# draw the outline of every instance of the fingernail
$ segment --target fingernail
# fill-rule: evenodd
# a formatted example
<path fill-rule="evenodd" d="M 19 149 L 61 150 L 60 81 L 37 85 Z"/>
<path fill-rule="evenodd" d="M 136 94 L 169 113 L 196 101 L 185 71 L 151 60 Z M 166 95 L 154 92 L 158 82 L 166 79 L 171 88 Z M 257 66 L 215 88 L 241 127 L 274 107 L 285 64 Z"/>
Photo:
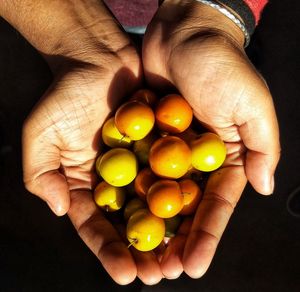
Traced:
<path fill-rule="evenodd" d="M 63 210 L 61 205 L 59 204 L 57 204 L 55 208 L 55 211 L 56 215 L 60 216 L 63 215 L 62 212 Z"/>
<path fill-rule="evenodd" d="M 56 204 L 56 206 L 53 205 L 55 204 L 51 203 L 53 202 L 47 201 L 46 202 L 51 210 L 52 210 L 53 213 L 56 213 L 54 214 L 58 216 L 62 215 L 62 206 L 60 204 Z"/>
<path fill-rule="evenodd" d="M 264 193 L 265 195 L 269 195 L 273 193 L 274 187 L 274 178 L 273 176 L 269 177 L 271 176 L 266 176 L 264 182 Z"/>

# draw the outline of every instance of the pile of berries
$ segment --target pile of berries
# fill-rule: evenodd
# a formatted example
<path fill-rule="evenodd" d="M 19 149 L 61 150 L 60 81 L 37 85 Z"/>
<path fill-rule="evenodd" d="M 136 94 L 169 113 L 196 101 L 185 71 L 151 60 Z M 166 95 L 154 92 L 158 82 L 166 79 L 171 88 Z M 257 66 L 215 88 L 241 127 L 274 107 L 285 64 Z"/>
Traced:
<path fill-rule="evenodd" d="M 143 89 L 138 91 L 127 101 L 118 108 L 114 116 L 108 119 L 102 127 L 102 139 L 107 149 L 99 156 L 96 162 L 96 171 L 102 180 L 94 190 L 94 199 L 97 205 L 106 212 L 120 212 L 126 225 L 126 235 L 129 245 L 141 251 L 148 251 L 157 247 L 165 237 L 174 236 L 183 216 L 190 216 L 195 212 L 201 200 L 202 194 L 199 184 L 203 172 L 207 173 L 220 167 L 224 162 L 226 155 L 226 148 L 222 140 L 215 133 L 198 133 L 192 129 L 193 112 L 187 101 L 181 96 L 177 94 L 169 94 L 158 100 L 155 94 L 149 90 Z"/>

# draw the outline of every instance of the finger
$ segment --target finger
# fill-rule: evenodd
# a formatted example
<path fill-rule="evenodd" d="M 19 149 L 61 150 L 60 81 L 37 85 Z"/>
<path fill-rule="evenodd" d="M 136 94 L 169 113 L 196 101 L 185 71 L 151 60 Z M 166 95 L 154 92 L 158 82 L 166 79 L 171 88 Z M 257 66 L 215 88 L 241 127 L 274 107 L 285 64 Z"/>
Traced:
<path fill-rule="evenodd" d="M 23 174 L 25 186 L 30 192 L 38 196 L 45 201 L 56 215 L 60 216 L 66 214 L 69 208 L 70 203 L 69 192 L 69 187 L 64 175 L 59 172 L 60 164 L 60 157 L 59 150 L 53 144 L 49 143 L 42 137 L 33 137 L 30 126 L 25 124 L 23 131 L 22 143 L 23 159 Z"/>
<path fill-rule="evenodd" d="M 176 279 L 182 274 L 183 270 L 182 258 L 187 236 L 189 232 L 190 228 L 192 224 L 192 218 L 186 218 L 180 227 L 175 237 L 171 238 L 169 241 L 161 262 L 161 267 L 163 275 L 168 279 Z"/>
<path fill-rule="evenodd" d="M 274 173 L 280 157 L 280 153 L 279 132 L 276 118 L 272 113 L 262 118 L 251 120 L 240 126 L 239 131 L 243 141 L 248 150 L 246 156 L 246 163 L 245 167 L 247 178 L 256 191 L 262 194 L 267 195 L 272 194 L 274 189 Z"/>
<path fill-rule="evenodd" d="M 245 166 L 247 178 L 256 191 L 265 195 L 273 194 L 274 184 L 274 173 L 280 157 L 280 152 L 279 129 L 272 98 L 268 90 L 265 88 L 258 91 L 261 96 L 259 99 L 243 100 L 243 103 L 249 103 L 248 106 L 241 105 L 237 107 L 236 115 L 235 119 L 239 127 L 238 131 L 243 142 L 247 149 L 246 162 Z"/>
<path fill-rule="evenodd" d="M 259 89 L 257 94 L 261 94 L 260 98 L 253 99 L 246 97 L 242 99 L 234 111 L 234 125 L 226 127 L 209 127 L 214 131 L 225 141 L 233 145 L 242 145 L 242 141 L 247 151 L 245 162 L 245 170 L 248 180 L 257 192 L 266 195 L 272 194 L 274 189 L 274 173 L 280 157 L 280 152 L 279 129 L 275 111 L 272 99 L 268 91 L 264 87 Z M 233 155 L 237 155 L 240 151 L 235 151 Z M 244 157 L 241 154 L 240 158 Z"/>
<path fill-rule="evenodd" d="M 185 272 L 192 278 L 199 278 L 206 272 L 211 262 L 221 237 L 246 184 L 246 178 L 243 166 L 232 166 L 223 168 L 211 174 L 207 184 L 203 198 L 198 208 L 184 249 L 183 260 L 183 267 Z"/>
<path fill-rule="evenodd" d="M 138 277 L 144 284 L 149 285 L 153 285 L 159 283 L 163 277 L 163 275 L 155 253 L 151 251 L 147 252 L 142 252 L 137 250 L 133 247 L 130 248 L 130 249 L 133 256 L 135 260 L 135 262 L 137 266 L 137 275 Z"/>
<path fill-rule="evenodd" d="M 83 189 L 94 189 L 99 181 L 99 177 L 97 175 L 93 170 L 93 164 L 91 163 L 87 163 L 85 164 L 90 164 L 88 168 L 86 167 L 82 164 L 80 166 L 64 167 L 63 168 L 63 173 L 68 183 L 69 187 L 70 190 Z"/>
<path fill-rule="evenodd" d="M 135 279 L 137 272 L 136 266 L 130 252 L 125 244 L 120 237 L 118 233 L 109 221 L 104 216 L 100 210 L 95 204 L 92 198 L 92 194 L 88 191 L 74 191 L 76 190 L 70 192 L 71 198 L 71 205 L 68 214 L 79 235 L 90 249 L 99 259 L 105 269 L 115 282 L 121 285 L 125 285 L 132 282 Z"/>
<path fill-rule="evenodd" d="M 166 237 L 165 236 L 163 240 L 158 247 L 154 249 L 154 252 L 156 256 L 158 263 L 161 263 L 163 256 L 167 247 L 167 241 L 170 239 Z"/>
<path fill-rule="evenodd" d="M 138 277 L 144 284 L 149 285 L 153 285 L 158 283 L 163 277 L 158 260 L 157 255 L 152 251 L 147 252 L 143 252 L 139 251 L 132 246 L 131 245 L 130 250 L 132 255 L 135 261 L 137 269 L 137 275 Z M 126 235 L 126 229 L 124 225 L 125 224 L 117 224 L 116 227 L 119 233 L 125 242 L 127 240 Z"/>

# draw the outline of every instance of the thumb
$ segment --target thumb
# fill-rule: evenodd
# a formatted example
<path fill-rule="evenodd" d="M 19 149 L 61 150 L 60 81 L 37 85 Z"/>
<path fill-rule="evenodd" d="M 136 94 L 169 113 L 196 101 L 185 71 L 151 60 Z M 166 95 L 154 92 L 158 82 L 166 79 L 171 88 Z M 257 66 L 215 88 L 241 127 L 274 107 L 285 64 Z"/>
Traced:
<path fill-rule="evenodd" d="M 271 121 L 266 119 L 257 119 L 255 120 L 251 120 L 240 127 L 240 134 L 244 143 L 247 148 L 245 169 L 248 180 L 257 192 L 266 195 L 272 194 L 274 189 L 274 173 L 280 157 L 280 148 L 278 136 L 277 123 Z"/>
<path fill-rule="evenodd" d="M 23 177 L 26 189 L 39 197 L 46 202 L 54 213 L 58 216 L 65 215 L 69 209 L 70 204 L 69 189 L 66 177 L 59 171 L 60 165 L 60 151 L 54 144 L 44 141 L 47 141 L 46 137 L 41 136 L 33 137 L 30 127 L 31 126 L 25 125 L 23 131 L 22 147 L 23 155 Z"/>
<path fill-rule="evenodd" d="M 248 180 L 257 192 L 266 195 L 272 194 L 274 189 L 274 173 L 278 163 L 280 155 L 279 128 L 271 95 L 267 94 L 253 105 L 253 110 L 251 116 L 247 118 L 239 127 L 239 134 L 244 144 L 247 148 L 245 169 Z"/>

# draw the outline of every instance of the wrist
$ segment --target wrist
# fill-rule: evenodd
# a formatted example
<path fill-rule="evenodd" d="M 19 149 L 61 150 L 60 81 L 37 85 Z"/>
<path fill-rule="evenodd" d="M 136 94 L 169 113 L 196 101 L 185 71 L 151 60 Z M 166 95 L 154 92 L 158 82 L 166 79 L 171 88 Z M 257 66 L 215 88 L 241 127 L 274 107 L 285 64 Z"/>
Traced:
<path fill-rule="evenodd" d="M 130 42 L 116 21 L 106 8 L 104 4 L 98 1 L 90 0 L 39 1 L 27 0 L 22 1 L 10 0 L 4 0 L 4 4 L 0 9 L 0 14 L 18 30 L 45 58 L 51 65 L 58 66 L 60 62 L 64 62 L 67 60 L 78 62 L 84 62 L 98 65 L 102 57 L 117 54 L 122 54 L 122 49 L 128 49 Z"/>
<path fill-rule="evenodd" d="M 172 27 L 172 35 L 173 41 L 177 42 L 181 38 L 187 39 L 196 34 L 210 35 L 218 35 L 233 43 L 237 46 L 242 49 L 245 41 L 245 36 L 241 29 L 231 20 L 216 9 L 199 2 L 190 0 L 165 0 L 158 11 L 154 20 L 163 23 L 168 23 L 168 26 Z M 241 20 L 237 14 L 226 6 L 228 10 Z"/>

